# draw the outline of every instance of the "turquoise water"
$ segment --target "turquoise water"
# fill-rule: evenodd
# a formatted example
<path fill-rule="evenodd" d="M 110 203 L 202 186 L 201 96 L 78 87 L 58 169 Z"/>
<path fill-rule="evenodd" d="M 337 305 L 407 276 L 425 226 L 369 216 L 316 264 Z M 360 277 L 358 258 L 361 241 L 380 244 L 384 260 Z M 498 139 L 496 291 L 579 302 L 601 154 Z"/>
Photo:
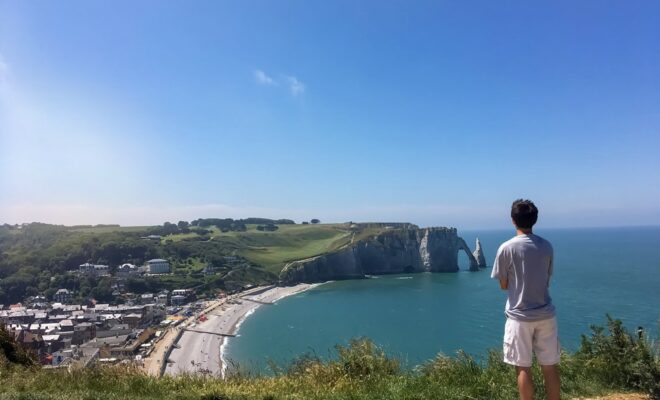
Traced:
<path fill-rule="evenodd" d="M 271 306 L 262 306 L 241 325 L 239 337 L 230 340 L 227 347 L 227 357 L 250 369 L 267 371 L 267 359 L 284 365 L 300 354 L 310 352 L 322 357 L 332 356 L 334 344 L 343 344 L 353 337 L 367 336 L 412 367 L 439 354 L 454 354 L 459 348 L 478 356 L 484 354 L 488 348 L 500 348 L 504 319 L 503 311 L 505 295 L 491 278 L 489 269 L 472 273 L 465 270 L 452 274 L 415 274 L 378 277 L 374 279 L 332 282 L 301 294 L 286 298 Z M 632 329 L 640 325 L 657 338 L 660 325 L 660 228 L 544 230 L 537 233 L 552 242 L 555 249 L 555 273 L 550 292 L 557 307 L 561 343 L 565 348 L 574 349 L 579 345 L 580 334 L 588 332 L 590 324 L 604 324 L 606 312 L 621 320 Z M 487 261 L 491 265 L 498 245 L 512 236 L 512 231 L 458 232 L 472 247 L 478 234 L 483 246 Z M 467 257 L 460 255 L 459 260 L 462 269 L 467 269 Z"/>

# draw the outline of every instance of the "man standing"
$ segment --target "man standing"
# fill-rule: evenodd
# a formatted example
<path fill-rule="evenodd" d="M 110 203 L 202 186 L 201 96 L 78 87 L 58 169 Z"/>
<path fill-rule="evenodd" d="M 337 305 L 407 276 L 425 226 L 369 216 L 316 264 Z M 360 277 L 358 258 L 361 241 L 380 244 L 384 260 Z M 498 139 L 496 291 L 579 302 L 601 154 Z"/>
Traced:
<path fill-rule="evenodd" d="M 533 400 L 534 392 L 531 370 L 533 352 L 542 369 L 548 400 L 560 400 L 560 380 L 557 365 L 561 359 L 555 310 L 549 295 L 549 284 L 553 269 L 553 248 L 548 241 L 532 233 L 532 228 L 538 218 L 538 210 L 532 201 L 519 199 L 513 202 L 511 210 L 511 217 L 516 230 L 516 236 L 502 244 L 498 250 L 493 267 L 491 277 L 500 281 L 501 288 L 508 291 L 508 298 L 505 309 L 506 320 L 503 346 L 504 362 L 516 366 L 517 382 L 521 400 Z"/>

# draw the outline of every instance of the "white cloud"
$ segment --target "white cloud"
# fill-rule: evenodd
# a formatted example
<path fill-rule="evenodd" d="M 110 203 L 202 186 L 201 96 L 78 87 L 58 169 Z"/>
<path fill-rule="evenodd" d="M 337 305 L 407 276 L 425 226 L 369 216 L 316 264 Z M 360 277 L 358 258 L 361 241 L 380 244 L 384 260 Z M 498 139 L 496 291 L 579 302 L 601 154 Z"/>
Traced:
<path fill-rule="evenodd" d="M 291 94 L 294 96 L 302 95 L 305 91 L 305 86 L 303 82 L 302 82 L 297 78 L 293 76 L 287 76 L 286 78 Z"/>
<path fill-rule="evenodd" d="M 302 95 L 305 92 L 306 88 L 305 84 L 296 77 L 289 75 L 283 75 L 278 79 L 273 78 L 261 69 L 255 69 L 254 72 L 254 77 L 257 83 L 261 85 L 268 86 L 279 86 L 281 82 L 283 86 L 285 86 L 294 97 Z"/>
<path fill-rule="evenodd" d="M 257 82 L 258 83 L 263 85 L 272 86 L 277 86 L 278 83 L 273 78 L 266 74 L 263 70 L 258 69 L 254 71 L 254 76 Z"/>

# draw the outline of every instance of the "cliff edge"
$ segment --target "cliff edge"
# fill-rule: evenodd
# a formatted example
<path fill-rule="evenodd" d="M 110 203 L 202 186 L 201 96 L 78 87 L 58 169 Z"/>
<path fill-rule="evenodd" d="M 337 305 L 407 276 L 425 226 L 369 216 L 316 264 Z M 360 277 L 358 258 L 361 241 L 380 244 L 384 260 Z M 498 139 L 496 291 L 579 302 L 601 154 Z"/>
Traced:
<path fill-rule="evenodd" d="M 331 280 L 363 278 L 368 275 L 422 272 L 458 272 L 458 252 L 463 250 L 469 259 L 471 271 L 478 271 L 480 267 L 485 267 L 485 260 L 475 258 L 465 241 L 457 235 L 457 229 L 444 227 L 420 228 L 411 224 L 390 224 L 377 234 L 356 240 L 334 252 L 288 263 L 280 272 L 280 279 L 283 283 L 316 282 Z M 373 228 L 374 224 L 352 224 L 355 238 L 362 229 Z"/>

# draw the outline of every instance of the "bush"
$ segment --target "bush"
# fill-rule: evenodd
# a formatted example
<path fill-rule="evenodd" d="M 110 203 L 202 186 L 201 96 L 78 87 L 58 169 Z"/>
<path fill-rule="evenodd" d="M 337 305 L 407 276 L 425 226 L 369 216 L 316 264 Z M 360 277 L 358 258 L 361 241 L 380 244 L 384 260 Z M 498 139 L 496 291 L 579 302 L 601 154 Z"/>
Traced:
<path fill-rule="evenodd" d="M 274 377 L 248 373 L 236 373 L 231 367 L 225 379 L 202 375 L 165 376 L 159 379 L 147 375 L 135 368 L 117 366 L 79 369 L 42 370 L 17 366 L 0 370 L 0 398 L 77 399 L 140 399 L 175 400 L 223 399 L 239 400 L 292 399 L 321 400 L 443 399 L 450 400 L 476 399 L 483 400 L 509 400 L 517 397 L 515 369 L 503 363 L 501 351 L 492 351 L 484 358 L 475 358 L 461 351 L 454 357 L 440 355 L 412 371 L 402 371 L 397 360 L 386 355 L 384 351 L 368 339 L 353 339 L 346 345 L 336 346 L 337 354 L 331 360 L 323 360 L 313 354 L 304 355 L 285 369 L 276 368 Z M 593 397 L 619 391 L 647 391 L 652 399 L 657 399 L 658 366 L 657 349 L 646 340 L 640 340 L 628 334 L 620 322 L 608 317 L 608 333 L 603 328 L 593 327 L 593 334 L 584 338 L 580 350 L 574 354 L 563 353 L 560 366 L 562 381 L 562 399 Z M 534 376 L 536 400 L 545 399 L 540 368 L 535 364 L 532 369 Z"/>
<path fill-rule="evenodd" d="M 374 344 L 370 339 L 352 339 L 348 346 L 337 345 L 336 347 L 339 357 L 339 362 L 347 376 L 355 378 L 359 378 L 377 375 L 396 375 L 399 371 L 399 364 L 398 360 L 388 357 L 382 349 Z"/>
<path fill-rule="evenodd" d="M 605 334 L 605 328 L 597 326 L 591 326 L 592 333 L 590 337 L 582 336 L 581 345 L 575 357 L 584 364 L 586 374 L 611 388 L 629 390 L 641 390 L 648 393 L 654 399 L 660 399 L 660 360 L 658 360 L 658 350 L 645 338 L 636 338 L 629 333 L 620 320 L 613 319 L 607 314 L 607 328 L 610 334 Z"/>
<path fill-rule="evenodd" d="M 6 364 L 13 365 L 31 366 L 37 364 L 33 356 L 33 355 L 24 350 L 14 339 L 14 338 L 1 322 L 0 325 L 0 368 L 4 367 Z"/>

